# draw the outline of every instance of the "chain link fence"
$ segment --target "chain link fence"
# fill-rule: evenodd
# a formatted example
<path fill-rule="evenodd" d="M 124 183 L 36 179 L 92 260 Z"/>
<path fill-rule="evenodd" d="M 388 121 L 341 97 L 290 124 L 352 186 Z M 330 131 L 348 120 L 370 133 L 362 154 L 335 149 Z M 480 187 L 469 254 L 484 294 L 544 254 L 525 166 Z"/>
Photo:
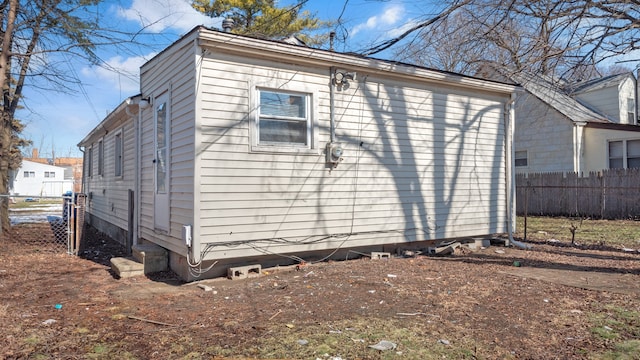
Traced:
<path fill-rule="evenodd" d="M 0 195 L 0 201 L 9 201 L 9 220 L 12 228 L 7 232 L 2 234 L 2 241 L 10 242 L 17 251 L 28 253 L 65 253 L 77 255 L 83 235 L 86 196 L 82 194 L 67 193 L 61 196 L 24 196 L 16 197 L 4 195 Z"/>

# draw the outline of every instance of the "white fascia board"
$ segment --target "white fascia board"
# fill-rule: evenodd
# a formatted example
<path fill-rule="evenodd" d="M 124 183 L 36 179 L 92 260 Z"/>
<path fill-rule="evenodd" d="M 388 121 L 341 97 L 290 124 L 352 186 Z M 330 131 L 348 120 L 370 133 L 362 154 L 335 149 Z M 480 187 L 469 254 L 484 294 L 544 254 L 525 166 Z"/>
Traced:
<path fill-rule="evenodd" d="M 116 127 L 119 126 L 127 120 L 129 116 L 126 113 L 126 108 L 131 105 L 134 105 L 134 97 L 129 97 L 122 102 L 119 106 L 110 113 L 77 144 L 79 146 L 86 146 L 90 144 L 90 142 L 105 135 Z M 125 116 L 121 116 L 124 112 Z"/>
<path fill-rule="evenodd" d="M 519 86 L 464 76 L 457 74 L 437 71 L 405 64 L 400 64 L 387 61 L 328 51 L 245 37 L 226 33 L 216 32 L 202 28 L 198 36 L 200 46 L 239 55 L 264 58 L 296 64 L 327 67 L 332 66 L 343 66 L 349 68 L 346 70 L 359 70 L 416 81 L 417 80 L 457 87 L 486 91 L 503 94 L 512 94 Z"/>

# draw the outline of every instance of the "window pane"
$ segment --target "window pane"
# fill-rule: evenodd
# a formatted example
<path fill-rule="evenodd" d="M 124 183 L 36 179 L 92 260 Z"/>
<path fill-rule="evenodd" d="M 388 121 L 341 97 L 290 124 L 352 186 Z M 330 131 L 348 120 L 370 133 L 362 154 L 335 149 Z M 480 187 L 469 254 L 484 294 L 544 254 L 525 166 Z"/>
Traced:
<path fill-rule="evenodd" d="M 298 121 L 268 120 L 266 119 L 260 119 L 259 126 L 259 142 L 280 142 L 302 144 L 307 144 L 307 126 L 306 122 Z"/>
<path fill-rule="evenodd" d="M 627 162 L 628 168 L 640 168 L 640 157 L 636 157 L 638 158 L 628 158 Z"/>
<path fill-rule="evenodd" d="M 278 117 L 290 117 L 305 118 L 306 116 L 305 101 L 304 96 L 264 91 L 260 91 L 260 115 L 270 115 Z"/>
<path fill-rule="evenodd" d="M 630 157 L 640 157 L 640 140 L 629 140 L 631 141 L 627 141 L 627 156 Z"/>
<path fill-rule="evenodd" d="M 515 154 L 515 158 L 514 163 L 515 161 L 515 166 L 519 167 L 522 166 L 528 166 L 528 164 L 527 151 L 516 151 Z"/>
<path fill-rule="evenodd" d="M 609 164 L 609 168 L 613 169 L 618 168 L 624 168 L 623 159 L 610 159 Z"/>
<path fill-rule="evenodd" d="M 623 145 L 622 141 L 617 141 L 613 142 L 609 142 L 609 157 L 612 158 L 618 158 L 618 157 L 622 158 L 623 156 Z"/>

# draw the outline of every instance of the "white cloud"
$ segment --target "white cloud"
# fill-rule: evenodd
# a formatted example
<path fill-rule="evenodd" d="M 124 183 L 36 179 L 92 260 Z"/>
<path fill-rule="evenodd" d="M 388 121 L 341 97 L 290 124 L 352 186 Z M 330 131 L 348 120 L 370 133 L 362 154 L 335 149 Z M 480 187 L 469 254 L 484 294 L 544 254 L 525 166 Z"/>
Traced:
<path fill-rule="evenodd" d="M 393 4 L 395 5 L 388 6 L 384 8 L 382 13 L 368 18 L 366 22 L 357 25 L 351 30 L 350 35 L 354 36 L 360 32 L 368 30 L 372 30 L 383 31 L 387 28 L 394 25 L 403 18 L 405 11 L 404 7 L 400 4 Z"/>
<path fill-rule="evenodd" d="M 188 1 L 182 0 L 134 0 L 129 8 L 119 8 L 118 15 L 128 20 L 135 21 L 148 30 L 155 33 L 159 33 L 168 29 L 173 29 L 181 32 L 185 32 L 190 30 L 197 25 L 204 25 L 210 27 L 219 26 L 221 19 L 213 18 L 207 16 L 193 9 Z"/>
<path fill-rule="evenodd" d="M 92 83 L 108 84 L 110 88 L 114 88 L 127 96 L 139 93 L 139 70 L 140 66 L 153 57 L 157 53 L 152 53 L 145 56 L 141 56 L 125 58 L 118 56 L 114 56 L 107 60 L 103 66 L 99 67 L 84 67 L 81 71 L 84 78 Z"/>

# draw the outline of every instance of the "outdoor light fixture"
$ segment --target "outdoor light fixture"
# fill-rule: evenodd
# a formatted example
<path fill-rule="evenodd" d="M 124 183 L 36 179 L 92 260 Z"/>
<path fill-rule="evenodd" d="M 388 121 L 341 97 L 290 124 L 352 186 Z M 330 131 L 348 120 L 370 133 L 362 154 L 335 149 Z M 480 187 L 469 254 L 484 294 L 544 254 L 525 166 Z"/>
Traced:
<path fill-rule="evenodd" d="M 138 104 L 140 109 L 145 109 L 149 107 L 151 103 L 150 97 L 146 97 L 148 98 L 142 98 L 139 102 Z"/>
<path fill-rule="evenodd" d="M 349 72 L 338 70 L 336 70 L 334 74 L 334 79 L 333 77 L 334 84 L 340 86 L 348 84 L 348 80 L 356 80 L 356 73 L 354 72 Z"/>

